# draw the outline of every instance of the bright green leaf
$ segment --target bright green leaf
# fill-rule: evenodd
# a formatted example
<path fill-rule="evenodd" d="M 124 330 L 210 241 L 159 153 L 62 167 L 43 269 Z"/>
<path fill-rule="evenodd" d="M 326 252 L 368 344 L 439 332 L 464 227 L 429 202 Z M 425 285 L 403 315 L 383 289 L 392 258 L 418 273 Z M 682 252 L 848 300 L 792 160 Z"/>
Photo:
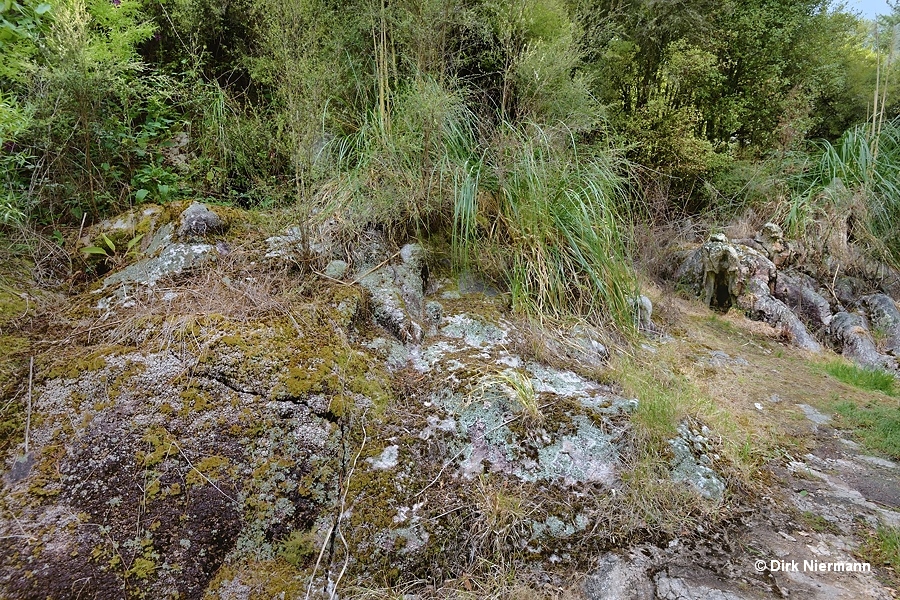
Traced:
<path fill-rule="evenodd" d="M 141 240 L 144 236 L 144 234 L 140 234 L 130 240 L 127 245 L 127 250 L 132 250 Z"/>
<path fill-rule="evenodd" d="M 116 251 L 116 247 L 114 243 L 112 241 L 105 233 L 101 233 L 101 237 L 107 246 L 113 253 Z"/>

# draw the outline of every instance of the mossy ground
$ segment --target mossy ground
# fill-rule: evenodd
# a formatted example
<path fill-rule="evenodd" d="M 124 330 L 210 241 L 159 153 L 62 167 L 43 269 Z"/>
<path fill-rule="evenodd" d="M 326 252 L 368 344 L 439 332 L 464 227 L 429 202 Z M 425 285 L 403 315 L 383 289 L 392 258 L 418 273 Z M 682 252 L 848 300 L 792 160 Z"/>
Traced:
<path fill-rule="evenodd" d="M 79 541 L 66 544 L 72 556 L 65 560 L 14 550 L 15 536 L 3 543 L 0 562 L 4 569 L 20 569 L 23 561 L 40 566 L 58 581 L 51 584 L 39 575 L 25 579 L 15 593 L 43 587 L 46 593 L 72 584 L 67 574 L 92 573 L 96 582 L 132 598 L 167 589 L 191 595 L 213 575 L 229 551 L 243 544 L 238 556 L 261 553 L 275 558 L 277 547 L 295 531 L 308 531 L 334 487 L 332 480 L 340 470 L 326 458 L 330 453 L 295 437 L 296 427 L 304 424 L 304 413 L 288 407 L 310 395 L 332 395 L 339 398 L 322 412 L 350 413 L 355 398 L 369 397 L 377 407 L 389 401 L 390 383 L 339 333 L 356 318 L 364 300 L 358 290 L 336 285 L 327 290 L 296 273 L 272 273 L 268 264 L 256 267 L 237 260 L 216 266 L 211 275 L 232 302 L 216 311 L 193 310 L 209 296 L 203 285 L 189 279 L 165 284 L 185 297 L 179 305 L 160 307 L 150 302 L 123 310 L 108 321 L 93 308 L 96 298 L 90 292 L 72 298 L 68 309 L 49 315 L 56 336 L 69 342 L 37 352 L 35 381 L 37 408 L 31 427 L 37 463 L 21 486 L 9 498 L 21 520 L 40 518 L 62 501 L 78 508 L 85 517 L 73 525 Z M 225 382 L 238 385 L 244 378 L 272 383 L 259 394 L 236 392 L 192 366 L 218 343 L 238 360 L 223 373 Z M 263 307 L 247 297 L 253 277 L 279 289 L 278 296 L 262 293 L 269 303 Z M 293 371 L 304 373 L 301 389 L 287 390 Z M 327 444 L 332 425 L 325 422 L 325 434 L 314 434 L 315 444 Z M 51 525 L 39 531 L 29 526 L 36 535 L 55 536 L 56 528 Z M 274 413 L 271 399 L 280 403 Z"/>

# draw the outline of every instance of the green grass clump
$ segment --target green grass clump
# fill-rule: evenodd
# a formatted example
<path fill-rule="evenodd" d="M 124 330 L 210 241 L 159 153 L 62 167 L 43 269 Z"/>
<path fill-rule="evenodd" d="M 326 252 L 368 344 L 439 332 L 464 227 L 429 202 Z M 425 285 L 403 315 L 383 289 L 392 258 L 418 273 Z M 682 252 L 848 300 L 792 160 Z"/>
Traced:
<path fill-rule="evenodd" d="M 896 396 L 898 393 L 895 376 L 883 370 L 864 368 L 841 361 L 834 361 L 825 365 L 826 372 L 837 379 L 852 386 L 869 391 L 879 391 L 890 396 Z"/>
<path fill-rule="evenodd" d="M 611 150 L 579 148 L 569 129 L 502 122 L 495 136 L 482 135 L 461 94 L 436 81 L 424 79 L 398 93 L 390 118 L 376 110 L 370 111 L 354 132 L 334 140 L 327 150 L 333 154 L 338 174 L 325 186 L 323 215 L 337 215 L 348 240 L 375 223 L 397 238 L 442 230 L 450 233 L 455 269 L 473 269 L 507 284 L 514 308 L 526 314 L 557 319 L 576 315 L 630 329 L 633 324 L 629 299 L 636 294 L 637 287 L 622 228 L 628 223 L 626 179 L 628 164 Z"/>
<path fill-rule="evenodd" d="M 632 320 L 629 300 L 637 288 L 623 236 L 622 226 L 627 223 L 625 182 L 620 174 L 626 169 L 612 153 L 601 151 L 580 155 L 564 130 L 552 130 L 533 124 L 519 127 L 506 123 L 502 136 L 487 147 L 483 160 L 459 188 L 454 207 L 455 256 L 475 257 L 475 265 L 508 283 L 513 306 L 524 313 L 551 318 L 579 315 L 628 328 Z M 481 193 L 472 193 L 475 185 Z"/>
<path fill-rule="evenodd" d="M 811 157 L 811 161 L 802 166 L 802 174 L 796 178 L 796 192 L 790 204 L 785 221 L 788 231 L 795 234 L 801 232 L 817 208 L 824 208 L 829 204 L 839 210 L 850 208 L 863 227 L 856 235 L 863 234 L 883 250 L 896 263 L 900 262 L 900 181 L 896 175 L 900 170 L 900 117 L 886 122 L 877 134 L 873 134 L 870 124 L 861 124 L 846 131 L 842 137 L 833 144 L 825 140 L 818 144 L 817 151 Z"/>
<path fill-rule="evenodd" d="M 860 549 L 860 553 L 865 560 L 875 565 L 888 565 L 896 572 L 900 572 L 900 529 L 888 526 L 879 526 L 875 532 L 866 541 Z"/>
<path fill-rule="evenodd" d="M 845 423 L 854 429 L 864 445 L 874 450 L 882 452 L 894 459 L 900 459 L 900 407 L 890 407 L 879 405 L 860 407 L 848 400 L 835 405 L 834 409 L 843 419 Z"/>

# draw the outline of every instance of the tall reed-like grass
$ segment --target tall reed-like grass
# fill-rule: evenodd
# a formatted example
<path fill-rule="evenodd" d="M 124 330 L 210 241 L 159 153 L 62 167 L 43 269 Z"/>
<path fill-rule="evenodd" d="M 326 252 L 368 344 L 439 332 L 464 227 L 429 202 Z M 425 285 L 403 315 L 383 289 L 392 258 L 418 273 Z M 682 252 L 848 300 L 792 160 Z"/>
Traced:
<path fill-rule="evenodd" d="M 627 222 L 623 164 L 610 152 L 580 153 L 568 129 L 502 123 L 491 140 L 479 139 L 474 115 L 466 108 L 462 96 L 432 80 L 423 80 L 401 92 L 393 102 L 389 129 L 376 109 L 370 112 L 355 131 L 330 143 L 337 174 L 325 194 L 330 202 L 322 214 L 341 214 L 353 229 L 377 224 L 393 232 L 449 230 L 455 269 L 477 269 L 507 284 L 514 308 L 529 314 L 556 319 L 579 315 L 629 328 L 631 323 L 629 299 L 637 289 L 622 230 Z"/>
<path fill-rule="evenodd" d="M 865 124 L 851 128 L 834 144 L 826 141 L 819 143 L 804 172 L 796 181 L 796 190 L 786 221 L 789 230 L 798 231 L 802 229 L 803 221 L 808 218 L 817 201 L 835 204 L 840 208 L 842 202 L 854 196 L 863 200 L 865 214 L 858 215 L 872 239 L 880 243 L 895 263 L 900 264 L 900 174 L 900 119 L 895 119 L 884 124 L 874 140 L 869 126 Z"/>
<path fill-rule="evenodd" d="M 465 206 L 454 211 L 472 221 L 472 213 L 480 225 L 477 236 L 467 240 L 486 269 L 498 268 L 507 281 L 514 308 L 543 317 L 560 318 L 575 314 L 608 321 L 626 329 L 631 321 L 628 299 L 635 294 L 636 285 L 622 229 L 627 225 L 625 180 L 620 174 L 623 166 L 609 153 L 580 154 L 566 132 L 547 130 L 536 125 L 516 126 L 505 124 L 503 137 L 489 149 L 480 176 L 484 206 L 471 207 L 469 194 L 457 194 L 456 202 Z M 457 223 L 457 229 L 471 233 L 471 226 Z"/>
<path fill-rule="evenodd" d="M 440 217 L 450 204 L 456 189 L 466 187 L 466 162 L 474 152 L 475 138 L 472 126 L 475 120 L 466 107 L 461 95 L 430 79 L 422 79 L 413 83 L 392 101 L 392 114 L 390 120 L 383 118 L 378 109 L 369 111 L 354 130 L 329 142 L 329 147 L 336 173 L 333 184 L 327 187 L 331 202 L 326 212 L 344 214 L 352 227 L 363 227 L 376 223 L 392 229 L 421 229 Z"/>

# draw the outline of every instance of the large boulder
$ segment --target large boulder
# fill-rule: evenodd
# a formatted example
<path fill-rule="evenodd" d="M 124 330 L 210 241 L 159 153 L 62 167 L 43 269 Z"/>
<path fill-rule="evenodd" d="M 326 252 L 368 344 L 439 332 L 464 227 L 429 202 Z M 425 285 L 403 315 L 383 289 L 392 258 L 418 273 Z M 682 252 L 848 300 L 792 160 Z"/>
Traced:
<path fill-rule="evenodd" d="M 741 253 L 723 234 L 712 235 L 710 240 L 691 253 L 676 272 L 675 276 L 679 284 L 691 290 L 702 298 L 704 303 L 714 309 L 726 312 L 731 308 L 742 291 L 745 278 L 741 273 Z"/>
<path fill-rule="evenodd" d="M 748 246 L 732 243 L 724 235 L 718 234 L 711 237 L 709 241 L 696 249 L 683 263 L 676 274 L 680 284 L 700 296 L 709 307 L 724 312 L 736 305 L 747 313 L 751 318 L 764 321 L 787 332 L 798 347 L 814 352 L 819 352 L 822 348 L 795 313 L 783 302 L 773 295 L 777 272 L 775 264 L 760 252 Z"/>
<path fill-rule="evenodd" d="M 893 299 L 884 294 L 874 294 L 862 298 L 861 303 L 868 313 L 870 322 L 880 340 L 880 344 L 886 353 L 896 357 L 900 357 L 900 311 Z"/>
<path fill-rule="evenodd" d="M 191 241 L 201 239 L 211 235 L 221 233 L 225 228 L 225 224 L 218 214 L 209 208 L 206 204 L 199 202 L 194 202 L 180 214 L 180 222 L 177 233 L 179 238 L 184 240 Z"/>
<path fill-rule="evenodd" d="M 831 321 L 832 313 L 829 302 L 816 291 L 810 278 L 801 274 L 789 274 L 785 272 L 779 272 L 776 278 L 774 292 L 775 297 L 782 301 L 814 331 L 819 332 L 825 329 Z"/>
<path fill-rule="evenodd" d="M 844 356 L 865 367 L 897 370 L 897 363 L 895 359 L 879 352 L 870 332 L 865 318 L 855 313 L 839 312 L 833 318 L 828 329 L 829 338 L 833 344 Z"/>

